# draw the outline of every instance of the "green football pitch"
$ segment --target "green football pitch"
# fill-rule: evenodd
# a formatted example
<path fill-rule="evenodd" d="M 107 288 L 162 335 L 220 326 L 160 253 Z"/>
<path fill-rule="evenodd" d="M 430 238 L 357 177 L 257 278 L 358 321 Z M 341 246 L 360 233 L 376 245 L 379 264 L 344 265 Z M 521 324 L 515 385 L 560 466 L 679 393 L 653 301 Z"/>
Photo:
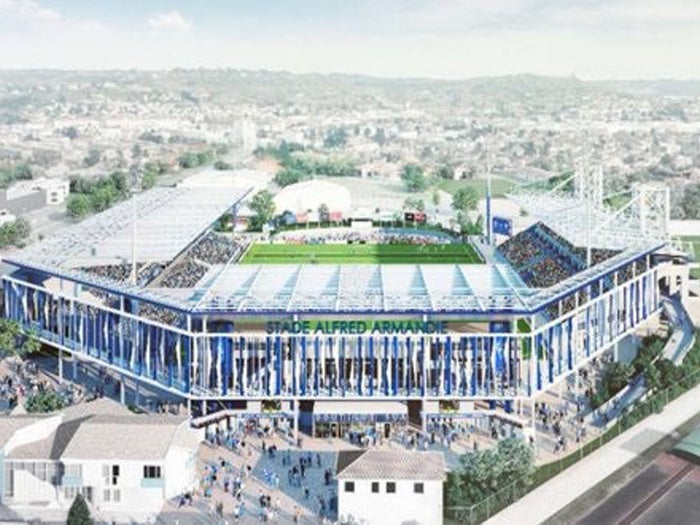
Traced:
<path fill-rule="evenodd" d="M 252 245 L 243 258 L 241 264 L 294 264 L 307 263 L 330 264 L 450 264 L 458 263 L 469 264 L 482 262 L 478 254 L 471 245 L 461 244 L 428 245 L 394 244 L 307 244 L 303 245 L 285 244 L 266 244 L 261 243 Z"/>

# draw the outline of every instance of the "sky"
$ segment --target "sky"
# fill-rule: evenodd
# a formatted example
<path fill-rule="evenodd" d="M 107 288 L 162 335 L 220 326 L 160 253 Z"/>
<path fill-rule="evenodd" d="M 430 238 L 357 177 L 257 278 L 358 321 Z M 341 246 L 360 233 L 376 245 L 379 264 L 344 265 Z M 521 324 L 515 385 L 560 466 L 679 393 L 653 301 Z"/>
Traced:
<path fill-rule="evenodd" d="M 0 0 L 0 68 L 111 69 L 227 68 L 281 70 L 304 73 L 357 73 L 385 77 L 461 78 L 526 73 L 561 76 L 575 75 L 583 79 L 700 79 L 700 0 L 174 0 Z"/>

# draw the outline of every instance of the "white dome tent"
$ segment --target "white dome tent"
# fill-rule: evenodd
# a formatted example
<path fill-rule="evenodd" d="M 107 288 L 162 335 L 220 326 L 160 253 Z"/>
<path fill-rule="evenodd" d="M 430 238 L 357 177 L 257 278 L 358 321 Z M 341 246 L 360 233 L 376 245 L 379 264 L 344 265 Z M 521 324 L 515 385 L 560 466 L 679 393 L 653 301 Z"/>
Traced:
<path fill-rule="evenodd" d="M 309 180 L 287 186 L 274 196 L 274 201 L 276 212 L 281 213 L 289 211 L 297 215 L 304 214 L 316 215 L 320 206 L 324 204 L 328 207 L 328 211 L 332 214 L 340 213 L 344 217 L 348 217 L 352 211 L 350 191 L 346 188 L 333 182 L 318 180 Z"/>

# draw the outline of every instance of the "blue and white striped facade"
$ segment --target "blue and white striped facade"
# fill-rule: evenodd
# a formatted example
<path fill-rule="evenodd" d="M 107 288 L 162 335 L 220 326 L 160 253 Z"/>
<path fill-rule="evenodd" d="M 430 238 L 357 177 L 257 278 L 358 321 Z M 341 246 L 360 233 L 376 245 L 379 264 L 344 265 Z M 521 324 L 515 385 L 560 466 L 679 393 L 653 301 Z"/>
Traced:
<path fill-rule="evenodd" d="M 90 286 L 65 277 L 22 266 L 3 278 L 5 315 L 33 331 L 45 342 L 194 401 L 251 400 L 361 400 L 500 400 L 529 399 L 566 377 L 589 359 L 613 346 L 657 313 L 660 307 L 659 270 L 651 250 L 583 278 L 531 305 L 506 310 L 425 310 L 422 315 L 403 311 L 341 313 L 330 311 L 276 312 L 239 312 L 186 310 L 113 290 L 98 290 L 103 296 L 90 293 Z M 437 334 L 267 334 L 263 322 L 285 319 L 371 319 L 445 320 L 448 330 Z M 165 324 L 138 314 L 147 304 L 170 312 L 173 322 Z"/>

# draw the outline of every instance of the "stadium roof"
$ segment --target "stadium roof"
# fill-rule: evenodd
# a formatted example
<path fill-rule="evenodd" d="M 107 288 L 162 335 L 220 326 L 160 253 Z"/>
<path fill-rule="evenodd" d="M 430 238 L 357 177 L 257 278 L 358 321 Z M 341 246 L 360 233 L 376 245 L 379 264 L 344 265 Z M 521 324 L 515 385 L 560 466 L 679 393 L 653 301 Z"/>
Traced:
<path fill-rule="evenodd" d="M 132 206 L 129 200 L 67 229 L 60 233 L 4 259 L 10 264 L 28 268 L 186 312 L 225 312 L 250 314 L 301 313 L 444 313 L 475 314 L 500 312 L 527 313 L 536 311 L 561 297 L 663 245 L 662 241 L 633 234 L 620 226 L 611 227 L 608 214 L 598 232 L 609 232 L 608 244 L 595 243 L 599 247 L 622 247 L 620 253 L 549 288 L 529 288 L 509 264 L 447 264 L 336 265 L 314 264 L 252 265 L 214 264 L 193 288 L 146 287 L 125 283 L 80 270 L 86 267 L 131 262 Z M 137 260 L 142 263 L 171 261 L 184 250 L 218 218 L 249 192 L 241 189 L 158 188 L 136 196 L 137 232 Z M 543 211 L 546 223 L 580 246 L 585 234 L 566 214 L 580 218 L 580 212 L 570 207 L 575 199 L 562 199 L 549 195 L 547 201 L 552 211 Z M 561 224 L 571 224 L 571 230 L 562 231 Z"/>
<path fill-rule="evenodd" d="M 194 289 L 186 290 L 157 289 L 159 293 L 188 302 L 199 311 L 233 311 L 242 313 L 331 311 L 335 312 L 468 311 L 509 310 L 527 308 L 527 298 L 538 291 L 526 286 L 514 270 L 507 264 L 481 265 L 407 265 L 403 264 L 377 265 L 354 264 L 346 265 L 294 265 L 277 264 L 273 265 L 218 265 L 208 272 Z"/>
<path fill-rule="evenodd" d="M 156 188 L 136 196 L 136 257 L 138 262 L 145 263 L 171 260 L 183 250 L 209 226 L 247 194 L 249 190 L 229 188 L 206 189 L 184 188 Z M 48 239 L 33 245 L 7 258 L 8 262 L 59 269 L 65 269 L 127 263 L 132 261 L 133 210 L 132 199 L 65 229 Z"/>
<path fill-rule="evenodd" d="M 621 250 L 633 247 L 642 248 L 650 243 L 664 243 L 667 239 L 648 228 L 646 234 L 640 233 L 645 230 L 639 217 L 629 214 L 617 214 L 605 208 L 591 206 L 586 200 L 570 195 L 536 192 L 523 192 L 508 195 L 508 197 L 528 212 L 531 217 L 543 222 L 576 246 L 586 247 L 590 239 L 591 247 L 614 250 Z"/>

